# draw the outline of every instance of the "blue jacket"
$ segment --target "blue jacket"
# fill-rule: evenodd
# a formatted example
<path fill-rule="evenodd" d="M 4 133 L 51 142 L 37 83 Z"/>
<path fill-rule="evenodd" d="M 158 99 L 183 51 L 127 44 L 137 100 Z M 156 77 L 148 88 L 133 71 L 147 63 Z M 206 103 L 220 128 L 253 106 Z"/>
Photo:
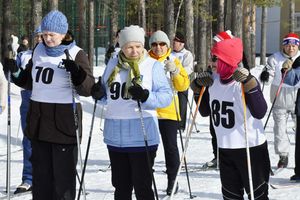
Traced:
<path fill-rule="evenodd" d="M 102 85 L 105 89 L 106 93 L 105 99 L 107 104 L 104 129 L 104 141 L 109 147 L 113 147 L 113 149 L 119 148 L 120 150 L 129 149 L 140 149 L 145 147 L 145 139 L 147 140 L 149 146 L 157 146 L 159 143 L 159 133 L 158 122 L 155 109 L 168 106 L 172 100 L 172 91 L 168 83 L 162 64 L 146 54 L 144 60 L 139 65 L 141 76 L 144 77 L 142 81 L 142 87 L 149 89 L 149 97 L 145 102 L 141 104 L 143 118 L 140 112 L 138 110 L 137 102 L 131 99 L 127 99 L 121 98 L 122 89 L 118 90 L 112 86 L 108 86 L 107 82 L 112 72 L 118 63 L 118 58 L 114 58 L 110 60 L 102 76 Z M 110 85 L 120 86 L 124 85 L 124 78 L 120 80 L 121 84 L 116 81 Z M 114 98 L 111 91 L 120 91 L 118 98 Z M 142 117 L 144 122 L 145 132 L 142 129 L 141 119 Z M 121 77 L 121 73 L 125 74 L 126 70 L 122 70 L 117 74 Z M 144 80 L 148 80 L 148 86 Z"/>
<path fill-rule="evenodd" d="M 284 83 L 288 85 L 295 86 L 299 88 L 299 86 L 298 84 L 300 80 L 300 67 L 296 67 L 298 68 L 293 68 L 287 72 L 285 77 L 284 79 Z M 299 101 L 300 95 L 300 90 L 298 89 L 297 94 L 295 106 L 295 114 L 298 116 L 300 116 L 300 99 Z"/>

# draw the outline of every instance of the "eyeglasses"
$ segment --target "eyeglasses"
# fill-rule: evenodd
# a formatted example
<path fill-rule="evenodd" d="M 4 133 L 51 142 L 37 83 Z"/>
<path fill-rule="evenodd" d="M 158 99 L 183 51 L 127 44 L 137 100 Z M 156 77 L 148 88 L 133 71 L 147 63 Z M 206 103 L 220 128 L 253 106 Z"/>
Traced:
<path fill-rule="evenodd" d="M 219 58 L 215 55 L 213 55 L 212 54 L 211 59 L 212 62 L 216 62 L 218 59 Z"/>
<path fill-rule="evenodd" d="M 151 46 L 153 47 L 157 47 L 159 45 L 161 47 L 165 46 L 167 44 L 163 42 L 159 42 L 161 43 L 152 43 Z"/>

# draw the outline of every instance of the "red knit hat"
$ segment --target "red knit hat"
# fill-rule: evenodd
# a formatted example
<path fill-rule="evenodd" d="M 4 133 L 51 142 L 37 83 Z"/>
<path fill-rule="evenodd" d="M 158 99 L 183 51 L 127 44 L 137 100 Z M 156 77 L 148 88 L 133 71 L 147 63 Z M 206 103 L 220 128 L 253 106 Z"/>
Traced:
<path fill-rule="evenodd" d="M 293 33 L 290 33 L 286 35 L 283 39 L 282 45 L 294 44 L 295 45 L 299 46 L 299 36 L 297 34 Z"/>
<path fill-rule="evenodd" d="M 226 30 L 228 31 L 224 31 L 217 34 L 217 35 L 213 37 L 214 41 L 219 42 L 223 40 L 228 39 L 234 38 L 234 37 L 231 32 L 230 30 Z"/>
<path fill-rule="evenodd" d="M 230 39 L 226 39 L 219 42 L 215 43 L 211 51 L 211 54 L 217 56 L 217 58 L 222 60 L 224 62 L 231 66 L 235 67 L 236 66 L 241 62 L 243 55 L 243 47 L 242 42 L 240 38 L 234 38 Z"/>

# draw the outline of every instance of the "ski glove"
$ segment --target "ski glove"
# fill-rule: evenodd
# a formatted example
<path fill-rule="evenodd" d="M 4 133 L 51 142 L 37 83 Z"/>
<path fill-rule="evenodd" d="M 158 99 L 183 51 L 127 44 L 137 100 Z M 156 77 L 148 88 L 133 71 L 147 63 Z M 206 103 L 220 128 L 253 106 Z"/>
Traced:
<path fill-rule="evenodd" d="M 197 75 L 196 79 L 193 80 L 190 85 L 191 88 L 196 94 L 199 93 L 199 92 L 202 87 L 202 86 L 207 87 L 211 86 L 213 84 L 213 80 L 211 72 L 207 71 L 203 71 L 205 72 L 201 72 Z"/>
<path fill-rule="evenodd" d="M 12 73 L 14 73 L 18 71 L 19 69 L 17 65 L 15 60 L 13 59 L 5 58 L 4 63 L 4 71 L 8 72 L 9 71 Z"/>
<path fill-rule="evenodd" d="M 65 67 L 66 71 L 69 72 L 70 72 L 72 81 L 72 83 L 76 86 L 80 85 L 84 80 L 86 76 L 86 72 L 77 64 L 76 65 L 75 61 L 68 59 L 62 59 L 63 62 L 62 62 Z"/>
<path fill-rule="evenodd" d="M 264 82 L 268 82 L 269 80 L 269 75 L 270 75 L 266 68 L 265 67 L 260 76 L 260 81 L 264 83 Z"/>
<path fill-rule="evenodd" d="M 92 97 L 96 100 L 98 100 L 102 99 L 105 95 L 105 90 L 102 86 L 101 81 L 101 77 L 100 75 L 98 82 L 93 85 L 91 89 L 91 93 Z"/>
<path fill-rule="evenodd" d="M 142 103 L 146 101 L 148 99 L 149 95 L 149 91 L 147 89 L 143 89 L 140 85 L 136 84 L 134 86 L 130 86 L 128 89 L 128 91 L 131 95 L 133 100 L 141 101 Z"/>
<path fill-rule="evenodd" d="M 173 75 L 177 75 L 179 72 L 179 68 L 176 67 L 175 63 L 169 60 L 167 60 L 163 63 L 165 63 L 165 70 L 169 72 Z"/>
<path fill-rule="evenodd" d="M 249 70 L 243 67 L 240 67 L 236 69 L 233 74 L 232 78 L 238 82 L 239 82 L 243 83 L 244 87 L 245 94 L 251 90 L 256 87 L 258 85 L 256 80 L 254 76 L 250 74 Z"/>
<path fill-rule="evenodd" d="M 283 74 L 287 71 L 288 71 L 292 68 L 293 62 L 291 59 L 287 59 L 282 65 L 281 73 Z"/>

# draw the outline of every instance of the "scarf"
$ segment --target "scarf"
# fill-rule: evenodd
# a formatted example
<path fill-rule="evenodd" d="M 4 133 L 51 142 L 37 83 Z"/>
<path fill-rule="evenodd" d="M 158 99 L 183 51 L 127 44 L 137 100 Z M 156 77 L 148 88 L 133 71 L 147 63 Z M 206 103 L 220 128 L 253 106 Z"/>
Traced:
<path fill-rule="evenodd" d="M 226 80 L 230 78 L 233 74 L 233 73 L 237 68 L 239 66 L 231 66 L 224 62 L 220 59 L 218 59 L 217 62 L 217 72 L 220 76 L 221 80 Z"/>
<path fill-rule="evenodd" d="M 168 55 L 169 57 L 171 53 L 171 48 L 169 48 L 167 52 L 163 55 L 160 56 L 155 54 L 151 49 L 149 52 L 150 57 L 151 57 L 161 62 L 167 59 Z"/>
<path fill-rule="evenodd" d="M 72 48 L 76 44 L 75 41 L 67 45 L 60 44 L 60 45 L 53 47 L 48 47 L 44 42 L 46 53 L 47 55 L 53 57 L 57 57 L 63 55 L 65 50 L 68 49 L 68 50 Z"/>
<path fill-rule="evenodd" d="M 128 92 L 128 88 L 133 85 L 132 81 L 134 80 L 135 84 L 141 85 L 141 83 L 142 83 L 140 74 L 139 65 L 144 59 L 144 53 L 140 58 L 136 59 L 130 59 L 126 58 L 126 57 L 122 51 L 120 51 L 118 57 L 118 63 L 114 70 L 112 72 L 108 80 L 108 85 L 110 86 L 115 79 L 116 75 L 122 70 L 124 70 L 128 71 L 128 73 L 125 86 L 124 96 L 125 98 L 129 98 L 131 97 L 129 93 Z"/>

